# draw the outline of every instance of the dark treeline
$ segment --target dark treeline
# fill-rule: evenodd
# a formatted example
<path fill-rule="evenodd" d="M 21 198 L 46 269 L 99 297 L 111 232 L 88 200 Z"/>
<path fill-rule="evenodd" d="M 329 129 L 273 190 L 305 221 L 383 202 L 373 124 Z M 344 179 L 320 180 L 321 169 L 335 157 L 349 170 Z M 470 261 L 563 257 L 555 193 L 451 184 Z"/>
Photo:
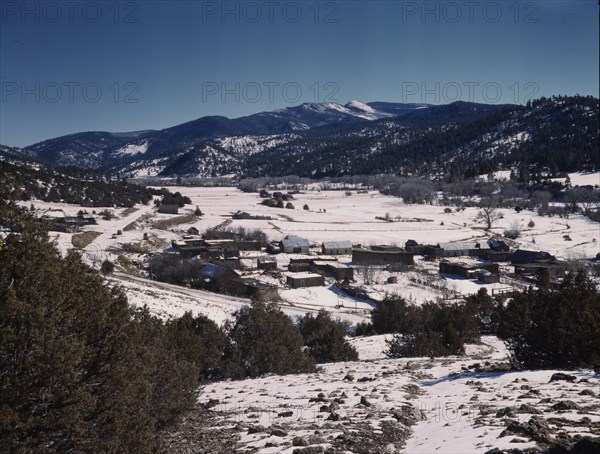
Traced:
<path fill-rule="evenodd" d="M 541 369 L 562 368 L 568 369 L 581 368 L 600 370 L 600 291 L 584 270 L 579 270 L 568 275 L 558 288 L 552 289 L 544 281 L 537 290 L 531 288 L 526 291 L 491 297 L 484 288 L 476 294 L 467 297 L 463 303 L 428 302 L 420 306 L 411 305 L 401 297 L 387 297 L 372 312 L 372 324 L 358 324 L 356 334 L 363 335 L 394 333 L 394 337 L 389 341 L 387 354 L 392 357 L 460 355 L 464 353 L 464 344 L 476 342 L 481 334 L 493 334 L 506 341 L 515 368 Z"/>
<path fill-rule="evenodd" d="M 146 204 L 150 202 L 157 191 L 137 185 L 127 183 L 121 180 L 111 178 L 87 171 L 75 169 L 69 169 L 55 170 L 41 165 L 37 168 L 31 164 L 25 165 L 19 165 L 2 160 L 0 164 L 0 180 L 5 181 L 12 180 L 22 188 L 20 196 L 22 200 L 39 200 L 49 202 L 64 202 L 89 207 L 131 207 L 137 203 Z"/>

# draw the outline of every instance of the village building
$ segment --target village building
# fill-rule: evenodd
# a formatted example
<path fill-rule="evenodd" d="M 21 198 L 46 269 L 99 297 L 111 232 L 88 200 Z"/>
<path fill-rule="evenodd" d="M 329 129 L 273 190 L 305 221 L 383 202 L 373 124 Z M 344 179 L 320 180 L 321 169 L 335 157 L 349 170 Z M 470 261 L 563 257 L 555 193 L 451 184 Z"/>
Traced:
<path fill-rule="evenodd" d="M 500 281 L 500 274 L 496 274 L 484 269 L 481 269 L 477 271 L 477 279 L 487 284 L 499 283 Z"/>
<path fill-rule="evenodd" d="M 78 213 L 76 217 L 74 217 L 68 216 L 63 219 L 78 223 L 80 226 L 89 225 L 96 225 L 97 223 L 96 219 L 93 215 L 86 213 L 80 213 L 82 212 Z"/>
<path fill-rule="evenodd" d="M 43 217 L 42 220 L 50 231 L 55 231 L 67 233 L 74 233 L 80 231 L 80 224 L 77 222 L 69 219 L 65 217 L 58 218 L 52 217 Z"/>
<path fill-rule="evenodd" d="M 305 272 L 309 271 L 311 267 L 310 265 L 310 261 L 300 261 L 296 262 L 290 262 L 288 266 L 288 271 L 293 272 Z"/>
<path fill-rule="evenodd" d="M 209 247 L 214 247 L 224 251 L 235 251 L 239 252 L 244 251 L 259 251 L 262 249 L 262 245 L 259 241 L 247 240 L 221 239 L 223 240 L 205 240 L 205 244 Z"/>
<path fill-rule="evenodd" d="M 332 277 L 339 281 L 348 280 L 354 280 L 354 269 L 351 267 L 340 263 L 336 261 L 315 261 L 317 260 L 311 262 L 310 267 L 311 271 L 326 276 Z"/>
<path fill-rule="evenodd" d="M 328 241 L 322 243 L 322 253 L 328 255 L 351 255 L 353 247 L 351 241 Z"/>
<path fill-rule="evenodd" d="M 478 279 L 483 280 L 482 277 L 488 280 L 497 280 L 493 275 L 498 276 L 497 282 L 499 282 L 499 265 L 495 263 L 482 263 L 468 264 L 460 262 L 450 262 L 445 260 L 440 262 L 439 267 L 439 272 L 441 273 L 459 276 L 469 279 Z M 481 271 L 486 271 L 486 273 L 481 273 Z"/>
<path fill-rule="evenodd" d="M 179 206 L 174 204 L 162 204 L 158 207 L 158 211 L 159 213 L 168 214 L 178 214 L 179 212 Z"/>
<path fill-rule="evenodd" d="M 544 251 L 537 251 L 523 250 L 519 249 L 513 253 L 511 260 L 512 263 L 517 264 L 521 264 L 532 263 L 542 261 L 552 261 L 556 260 L 555 257 Z"/>
<path fill-rule="evenodd" d="M 439 257 L 448 257 L 479 256 L 489 249 L 488 243 L 466 242 L 462 242 L 458 243 L 441 243 L 437 245 L 438 247 L 435 251 L 435 255 Z"/>
<path fill-rule="evenodd" d="M 261 301 L 271 301 L 279 298 L 278 290 L 276 286 L 271 284 L 265 283 L 255 279 L 242 278 L 237 272 L 227 266 L 220 264 L 206 263 L 200 270 L 201 278 L 195 281 L 194 286 L 217 292 L 230 294 L 243 297 L 248 297 L 254 300 Z"/>
<path fill-rule="evenodd" d="M 405 242 L 405 250 L 408 252 L 417 253 L 417 248 L 419 248 L 419 244 L 414 240 L 410 239 Z"/>
<path fill-rule="evenodd" d="M 240 285 L 240 275 L 235 271 L 229 267 L 217 264 L 207 263 L 201 267 L 199 273 L 201 277 L 194 282 L 194 286 L 214 291 L 228 293 L 238 293 L 243 286 Z"/>
<path fill-rule="evenodd" d="M 194 257 L 198 257 L 205 261 L 214 260 L 220 260 L 229 262 L 229 264 L 236 268 L 240 268 L 240 251 L 256 251 L 261 249 L 260 243 L 255 241 L 214 240 L 207 240 L 196 237 L 185 237 L 182 239 L 172 241 L 172 246 L 180 255 L 181 259 L 189 259 Z"/>
<path fill-rule="evenodd" d="M 323 275 L 318 274 L 305 272 L 287 276 L 287 284 L 292 288 L 302 288 L 307 287 L 322 286 L 325 284 Z"/>
<path fill-rule="evenodd" d="M 281 249 L 283 253 L 307 254 L 309 253 L 310 243 L 305 239 L 293 235 L 289 235 L 281 240 Z"/>
<path fill-rule="evenodd" d="M 192 226 L 187 229 L 188 236 L 189 235 L 191 235 L 198 236 L 200 232 L 199 231 L 195 226 Z"/>
<path fill-rule="evenodd" d="M 288 270 L 292 272 L 301 272 L 308 271 L 313 269 L 313 264 L 316 260 L 311 256 L 301 256 L 299 257 L 291 258 L 288 266 Z M 337 258 L 332 256 L 321 256 L 316 262 L 325 262 L 329 263 L 333 262 L 337 262 Z"/>
<path fill-rule="evenodd" d="M 490 260 L 492 262 L 510 262 L 515 252 L 505 251 L 500 251 L 488 250 L 483 253 L 480 257 Z"/>
<path fill-rule="evenodd" d="M 278 300 L 279 299 L 279 295 L 277 286 L 271 284 L 265 283 L 255 279 L 242 279 L 241 281 L 244 287 L 244 296 L 248 297 L 253 300 L 263 302 Z"/>
<path fill-rule="evenodd" d="M 268 255 L 267 256 L 263 256 L 258 258 L 257 261 L 257 265 L 259 269 L 264 270 L 277 270 L 277 261 L 275 257 Z"/>
<path fill-rule="evenodd" d="M 207 260 L 209 256 L 207 247 L 203 239 L 191 239 L 173 240 L 171 244 L 174 250 L 179 253 L 180 257 L 183 259 L 189 259 L 200 255 L 203 259 Z"/>
<path fill-rule="evenodd" d="M 393 263 L 401 263 L 407 265 L 414 265 L 414 254 L 397 247 L 391 246 L 379 246 L 372 246 L 368 249 L 358 248 L 353 249 L 352 256 L 352 262 L 357 265 L 377 265 L 384 266 Z"/>
<path fill-rule="evenodd" d="M 237 211 L 237 212 L 233 214 L 232 218 L 236 220 L 272 220 L 272 217 L 270 216 L 250 215 L 252 214 L 242 211 Z"/>
<path fill-rule="evenodd" d="M 546 277 L 551 281 L 555 281 L 564 277 L 566 273 L 567 267 L 566 263 L 561 261 L 550 261 L 548 262 L 544 262 L 524 263 L 515 265 L 515 274 L 524 277 L 530 278 L 538 281 L 545 277 Z"/>
<path fill-rule="evenodd" d="M 209 254 L 207 260 L 213 263 L 228 267 L 232 269 L 242 269 L 241 260 L 238 253 L 234 251 L 228 251 L 226 252 L 220 251 L 218 252 Z"/>

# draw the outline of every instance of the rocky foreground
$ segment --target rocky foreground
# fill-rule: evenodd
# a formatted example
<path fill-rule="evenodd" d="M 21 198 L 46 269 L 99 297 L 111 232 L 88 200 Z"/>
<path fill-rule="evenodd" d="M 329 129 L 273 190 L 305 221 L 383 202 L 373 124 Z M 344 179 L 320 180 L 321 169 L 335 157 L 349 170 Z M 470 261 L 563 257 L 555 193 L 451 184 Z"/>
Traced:
<path fill-rule="evenodd" d="M 385 347 L 384 335 L 352 340 L 360 355 L 361 361 L 322 365 L 317 373 L 220 382 L 203 387 L 196 407 L 185 419 L 182 425 L 163 439 L 164 452 L 199 453 L 352 453 L 361 454 L 390 453 L 526 453 L 541 452 L 590 454 L 600 452 L 600 376 L 590 371 L 510 371 L 503 344 L 493 337 L 484 338 L 481 345 L 469 346 L 466 356 L 434 359 L 386 359 L 382 352 Z"/>

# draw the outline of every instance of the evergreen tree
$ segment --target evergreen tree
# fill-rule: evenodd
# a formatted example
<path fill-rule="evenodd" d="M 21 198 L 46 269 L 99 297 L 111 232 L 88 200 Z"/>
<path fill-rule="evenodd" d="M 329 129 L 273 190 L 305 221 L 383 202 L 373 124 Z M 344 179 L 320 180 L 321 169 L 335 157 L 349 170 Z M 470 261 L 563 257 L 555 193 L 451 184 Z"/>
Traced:
<path fill-rule="evenodd" d="M 345 338 L 346 333 L 340 322 L 337 322 L 332 319 L 330 313 L 323 309 L 319 311 L 316 317 L 311 314 L 307 314 L 299 320 L 298 328 L 304 339 L 304 344 L 307 348 L 308 353 L 312 356 L 317 363 L 323 363 L 343 361 L 353 361 L 358 360 L 358 354 L 355 348 L 348 344 Z"/>
<path fill-rule="evenodd" d="M 0 444 L 7 452 L 149 452 L 157 450 L 160 430 L 174 421 L 179 413 L 193 402 L 197 380 L 191 365 L 177 359 L 166 341 L 163 324 L 146 311 L 131 312 L 123 293 L 119 289 L 106 287 L 99 273 L 82 263 L 80 257 L 72 252 L 63 259 L 38 222 L 27 211 L 17 208 L 14 202 L 18 197 L 15 186 L 9 183 L 0 188 L 0 225 L 10 228 L 14 235 L 0 251 Z"/>
<path fill-rule="evenodd" d="M 303 340 L 290 319 L 274 304 L 267 304 L 255 301 L 252 305 L 243 307 L 235 315 L 235 322 L 228 325 L 228 343 L 225 349 L 225 372 L 227 376 L 234 378 L 256 377 L 268 373 L 283 374 L 309 372 L 314 370 L 314 364 L 311 358 L 303 352 Z"/>
<path fill-rule="evenodd" d="M 515 362 L 518 366 L 535 369 L 546 368 L 600 368 L 600 293 L 585 271 L 581 270 L 567 276 L 557 291 L 544 288 L 515 293 L 510 301 L 501 313 L 501 320 L 498 333 L 506 342 Z"/>
<path fill-rule="evenodd" d="M 169 321 L 166 326 L 169 339 L 176 350 L 179 357 L 194 365 L 198 371 L 199 379 L 203 381 L 219 377 L 221 373 L 223 351 L 226 344 L 226 335 L 215 322 L 202 315 L 193 317 L 191 312 L 186 312 L 182 317 Z"/>

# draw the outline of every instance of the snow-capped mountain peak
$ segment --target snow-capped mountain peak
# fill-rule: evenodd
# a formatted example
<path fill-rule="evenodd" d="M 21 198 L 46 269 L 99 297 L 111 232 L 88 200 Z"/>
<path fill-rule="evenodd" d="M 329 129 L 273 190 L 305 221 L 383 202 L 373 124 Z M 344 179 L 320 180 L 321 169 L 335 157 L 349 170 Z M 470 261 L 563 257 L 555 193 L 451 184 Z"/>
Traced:
<path fill-rule="evenodd" d="M 369 105 L 357 100 L 351 100 L 344 106 L 349 109 L 360 110 L 371 113 L 376 113 L 375 109 L 374 109 L 370 106 Z"/>

